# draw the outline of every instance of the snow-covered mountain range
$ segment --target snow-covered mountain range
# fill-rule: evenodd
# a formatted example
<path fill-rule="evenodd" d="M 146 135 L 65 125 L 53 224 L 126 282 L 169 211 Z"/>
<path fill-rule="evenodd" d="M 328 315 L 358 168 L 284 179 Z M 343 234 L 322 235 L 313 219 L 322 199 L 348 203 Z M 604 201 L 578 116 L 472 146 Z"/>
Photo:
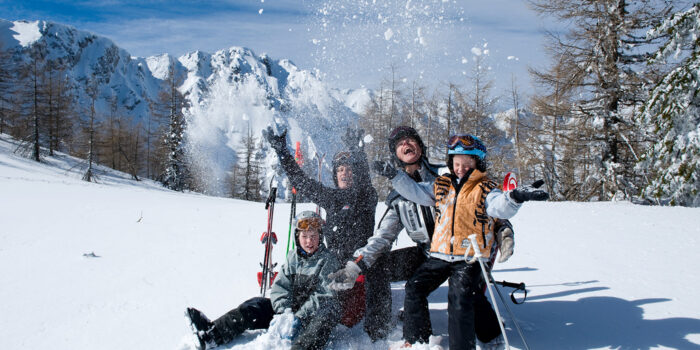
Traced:
<path fill-rule="evenodd" d="M 215 194 L 223 192 L 221 180 L 234 164 L 241 137 L 249 128 L 258 138 L 262 129 L 271 123 L 289 129 L 289 145 L 301 140 L 306 146 L 304 150 L 313 149 L 332 154 L 339 149 L 338 139 L 345 126 L 353 123 L 371 96 L 368 90 L 337 90 L 329 88 L 315 73 L 300 69 L 287 59 L 274 59 L 264 54 L 259 55 L 247 48 L 233 47 L 212 53 L 197 51 L 176 58 L 168 54 L 144 58 L 132 56 L 109 39 L 65 25 L 44 21 L 13 21 L 0 20 L 0 50 L 10 52 L 13 63 L 28 62 L 32 46 L 44 48 L 43 57 L 65 65 L 66 73 L 81 106 L 87 106 L 88 100 L 85 88 L 91 78 L 98 83 L 99 96 L 96 106 L 98 113 L 108 116 L 110 99 L 117 99 L 120 113 L 136 121 L 149 117 L 148 101 L 157 100 L 170 65 L 174 64 L 176 76 L 183 78 L 179 89 L 190 102 L 185 112 L 188 123 L 187 135 L 190 147 L 190 153 L 198 172 L 207 174 L 210 192 Z M 267 154 L 267 164 L 275 161 L 272 155 Z"/>

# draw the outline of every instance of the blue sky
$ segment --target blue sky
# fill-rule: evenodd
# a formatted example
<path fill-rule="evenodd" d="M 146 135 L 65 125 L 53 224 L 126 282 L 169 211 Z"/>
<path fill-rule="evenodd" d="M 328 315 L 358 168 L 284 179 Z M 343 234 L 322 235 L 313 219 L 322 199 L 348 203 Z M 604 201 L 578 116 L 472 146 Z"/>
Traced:
<path fill-rule="evenodd" d="M 393 65 L 396 78 L 410 86 L 413 81 L 431 88 L 442 88 L 449 82 L 468 88 L 470 74 L 477 62 L 474 54 L 482 51 L 481 65 L 490 68 L 488 75 L 495 83 L 494 95 L 506 95 L 513 76 L 523 95 L 532 91 L 527 66 L 542 67 L 548 62 L 543 50 L 543 30 L 546 24 L 521 0 L 469 1 L 465 0 L 347 0 L 141 1 L 114 0 L 68 1 L 0 0 L 0 18 L 11 20 L 48 20 L 67 24 L 108 37 L 135 56 L 146 56 L 167 53 L 177 56 L 196 50 L 212 52 L 233 46 L 243 46 L 253 49 L 257 54 L 266 53 L 275 59 L 288 58 L 303 69 L 316 70 L 333 86 L 341 88 L 377 87 L 390 76 Z"/>

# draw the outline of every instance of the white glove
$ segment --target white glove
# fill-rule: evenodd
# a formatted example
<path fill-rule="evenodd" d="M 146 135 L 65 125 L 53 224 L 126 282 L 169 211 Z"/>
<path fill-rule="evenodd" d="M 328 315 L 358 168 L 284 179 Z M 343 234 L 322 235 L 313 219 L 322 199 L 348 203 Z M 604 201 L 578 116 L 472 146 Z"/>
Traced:
<path fill-rule="evenodd" d="M 345 266 L 345 267 L 335 272 L 328 275 L 328 277 L 331 281 L 328 287 L 335 291 L 342 291 L 350 289 L 354 286 L 355 282 L 361 271 L 360 267 L 356 263 L 352 261 L 348 261 Z"/>
<path fill-rule="evenodd" d="M 509 227 L 505 227 L 496 233 L 499 244 L 499 249 L 500 255 L 498 259 L 498 263 L 502 263 L 506 261 L 513 255 L 514 249 L 514 244 L 513 231 Z"/>

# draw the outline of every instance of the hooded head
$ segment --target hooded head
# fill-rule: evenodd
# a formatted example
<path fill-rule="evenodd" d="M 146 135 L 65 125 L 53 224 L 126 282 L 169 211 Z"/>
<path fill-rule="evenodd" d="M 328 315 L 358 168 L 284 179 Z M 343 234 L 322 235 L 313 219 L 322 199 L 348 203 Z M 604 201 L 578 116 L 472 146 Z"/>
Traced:
<path fill-rule="evenodd" d="M 486 172 L 486 166 L 485 157 L 487 153 L 486 147 L 478 137 L 468 134 L 457 134 L 450 137 L 447 144 L 448 154 L 447 165 L 450 171 L 454 174 L 454 159 L 455 155 L 465 155 L 474 159 L 474 168 L 482 172 Z"/>
<path fill-rule="evenodd" d="M 399 126 L 391 131 L 388 138 L 388 147 L 394 161 L 397 166 L 403 167 L 417 163 L 423 158 L 427 158 L 426 148 L 422 140 L 414 128 L 407 126 Z"/>
<path fill-rule="evenodd" d="M 298 253 L 306 255 L 311 255 L 317 251 L 323 239 L 322 228 L 324 221 L 321 216 L 313 211 L 302 211 L 294 218 L 295 237 L 295 241 L 298 248 Z"/>
<path fill-rule="evenodd" d="M 338 188 L 342 189 L 351 187 L 353 183 L 351 160 L 352 154 L 346 151 L 341 151 L 335 155 L 332 162 L 333 174 L 333 179 L 334 183 Z"/>

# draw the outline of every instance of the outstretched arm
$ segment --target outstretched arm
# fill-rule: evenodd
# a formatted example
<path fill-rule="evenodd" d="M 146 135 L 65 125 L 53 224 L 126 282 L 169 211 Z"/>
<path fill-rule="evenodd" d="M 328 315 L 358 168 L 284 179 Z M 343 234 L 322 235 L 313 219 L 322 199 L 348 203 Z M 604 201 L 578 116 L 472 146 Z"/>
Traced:
<path fill-rule="evenodd" d="M 368 268 L 384 253 L 391 250 L 391 245 L 397 238 L 403 227 L 400 221 L 399 217 L 394 208 L 390 206 L 380 222 L 378 227 L 373 236 L 369 238 L 366 245 L 356 250 L 353 255 L 356 257 L 362 256 L 363 257 L 359 264 L 362 267 Z"/>

